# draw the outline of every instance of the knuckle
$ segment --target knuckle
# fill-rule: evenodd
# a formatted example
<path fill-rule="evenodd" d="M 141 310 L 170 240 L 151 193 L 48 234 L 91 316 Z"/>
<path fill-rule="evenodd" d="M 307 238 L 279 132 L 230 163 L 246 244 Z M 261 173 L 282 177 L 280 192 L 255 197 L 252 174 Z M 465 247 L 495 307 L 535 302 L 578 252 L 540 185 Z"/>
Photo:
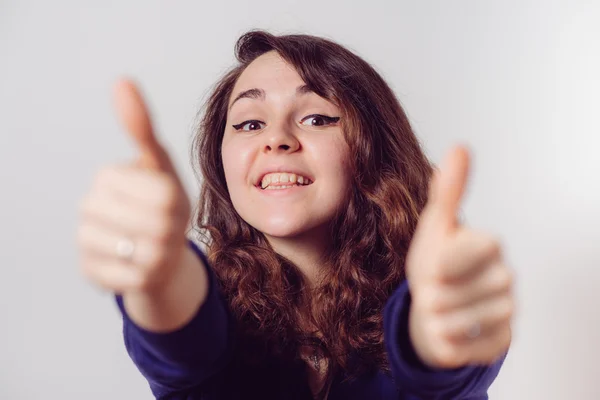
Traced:
<path fill-rule="evenodd" d="M 495 238 L 489 237 L 484 240 L 482 247 L 483 251 L 487 259 L 493 259 L 497 258 L 501 256 L 501 243 Z"/>
<path fill-rule="evenodd" d="M 504 331 L 501 338 L 501 351 L 502 353 L 506 351 L 510 346 L 512 341 L 512 331 L 509 325 Z"/>
<path fill-rule="evenodd" d="M 170 179 L 164 178 L 157 180 L 157 198 L 158 206 L 162 209 L 166 211 L 171 211 L 177 208 L 179 197 L 177 188 L 174 182 Z"/>
<path fill-rule="evenodd" d="M 506 290 L 510 289 L 513 285 L 514 279 L 514 275 L 507 267 L 502 267 L 497 270 L 497 275 L 495 279 L 497 286 L 498 290 Z"/>
<path fill-rule="evenodd" d="M 507 266 L 505 264 L 504 268 L 506 276 L 507 284 L 507 289 L 511 289 L 514 287 L 516 279 L 515 271 Z"/>
<path fill-rule="evenodd" d="M 510 329 L 506 328 L 501 331 L 489 344 L 488 351 L 486 351 L 482 361 L 490 363 L 497 361 L 499 357 L 503 356 L 510 347 L 512 339 L 512 334 Z"/>
<path fill-rule="evenodd" d="M 439 318 L 435 318 L 430 321 L 428 329 L 430 333 L 433 337 L 439 341 L 445 341 L 448 336 L 448 330 L 446 324 L 442 322 Z"/>
<path fill-rule="evenodd" d="M 514 313 L 515 306 L 514 301 L 512 298 L 508 297 L 503 300 L 500 306 L 500 313 L 499 311 L 500 317 L 504 320 L 510 320 L 512 317 Z"/>
<path fill-rule="evenodd" d="M 439 313 L 443 311 L 447 308 L 447 303 L 446 298 L 440 288 L 433 285 L 424 291 L 425 295 L 425 300 L 427 305 L 427 309 L 434 313 Z"/>
<path fill-rule="evenodd" d="M 435 268 L 432 269 L 430 273 L 430 277 L 432 281 L 435 286 L 441 286 L 445 282 L 447 282 L 449 277 L 448 274 L 448 267 L 450 263 L 451 256 L 447 256 L 441 258 Z"/>
<path fill-rule="evenodd" d="M 169 242 L 171 238 L 175 232 L 175 228 L 173 222 L 168 218 L 161 218 L 156 222 L 155 231 L 156 239 L 161 243 Z"/>

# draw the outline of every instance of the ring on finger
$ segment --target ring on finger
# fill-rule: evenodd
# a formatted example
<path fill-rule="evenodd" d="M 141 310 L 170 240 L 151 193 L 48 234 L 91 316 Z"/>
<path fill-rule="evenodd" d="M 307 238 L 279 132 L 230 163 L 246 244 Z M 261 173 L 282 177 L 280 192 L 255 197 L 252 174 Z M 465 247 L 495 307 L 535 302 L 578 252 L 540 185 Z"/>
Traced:
<path fill-rule="evenodd" d="M 134 240 L 128 237 L 123 237 L 117 241 L 115 249 L 116 256 L 121 260 L 129 262 L 132 260 L 134 255 L 136 246 Z"/>
<path fill-rule="evenodd" d="M 479 322 L 475 322 L 467 329 L 466 334 L 467 338 L 471 339 L 475 339 L 480 336 L 481 332 L 481 323 Z"/>

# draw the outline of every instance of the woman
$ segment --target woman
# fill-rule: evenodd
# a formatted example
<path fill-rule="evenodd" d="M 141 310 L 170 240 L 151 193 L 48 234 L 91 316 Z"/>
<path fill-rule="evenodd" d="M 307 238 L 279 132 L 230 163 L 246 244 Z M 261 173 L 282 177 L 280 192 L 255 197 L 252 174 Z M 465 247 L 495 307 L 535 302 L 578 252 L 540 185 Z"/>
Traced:
<path fill-rule="evenodd" d="M 207 104 L 193 148 L 203 181 L 196 224 L 207 255 L 185 236 L 191 206 L 173 164 L 155 136 L 145 107 L 135 87 L 126 80 L 117 85 L 117 109 L 127 130 L 139 145 L 141 156 L 134 164 L 107 167 L 100 172 L 91 191 L 82 204 L 82 220 L 79 234 L 83 269 L 94 282 L 114 292 L 123 315 L 125 343 L 132 360 L 147 379 L 156 398 L 173 399 L 486 399 L 488 388 L 497 375 L 510 344 L 513 303 L 511 275 L 501 256 L 500 247 L 492 237 L 457 224 L 456 217 L 468 175 L 468 153 L 460 147 L 451 152 L 441 170 L 435 172 L 423 153 L 403 111 L 389 87 L 371 66 L 350 51 L 328 40 L 305 35 L 275 36 L 258 30 L 241 36 L 235 50 L 240 63 L 218 82 Z"/>

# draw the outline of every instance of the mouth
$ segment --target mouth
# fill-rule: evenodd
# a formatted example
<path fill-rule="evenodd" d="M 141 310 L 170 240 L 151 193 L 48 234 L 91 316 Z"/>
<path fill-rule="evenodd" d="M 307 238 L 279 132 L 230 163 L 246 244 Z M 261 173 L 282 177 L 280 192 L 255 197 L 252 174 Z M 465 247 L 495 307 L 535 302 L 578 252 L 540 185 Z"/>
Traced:
<path fill-rule="evenodd" d="M 267 173 L 254 185 L 259 189 L 263 191 L 271 191 L 291 189 L 297 187 L 302 187 L 312 185 L 313 180 L 305 176 L 299 174 L 288 172 Z"/>

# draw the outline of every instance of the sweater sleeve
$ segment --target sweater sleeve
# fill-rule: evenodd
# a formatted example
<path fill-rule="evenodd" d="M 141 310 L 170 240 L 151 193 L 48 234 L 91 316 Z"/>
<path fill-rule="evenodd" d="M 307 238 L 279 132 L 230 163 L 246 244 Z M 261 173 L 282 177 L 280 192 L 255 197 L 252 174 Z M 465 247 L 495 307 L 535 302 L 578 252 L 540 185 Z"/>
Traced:
<path fill-rule="evenodd" d="M 233 346 L 232 323 L 223 298 L 218 290 L 216 278 L 204 254 L 191 240 L 188 244 L 202 260 L 207 269 L 209 280 L 209 290 L 205 301 L 191 321 L 176 331 L 165 333 L 155 333 L 137 326 L 129 317 L 124 306 L 122 296 L 116 295 L 116 301 L 123 318 L 123 331 L 125 346 L 130 357 L 138 369 L 148 381 L 151 389 L 156 398 L 175 398 L 192 388 L 197 388 L 209 377 L 223 368 L 228 360 Z"/>
<path fill-rule="evenodd" d="M 418 399 L 445 400 L 481 400 L 488 399 L 487 391 L 497 376 L 504 361 L 506 354 L 493 364 L 486 366 L 467 366 L 455 369 L 433 369 L 420 361 L 412 345 L 408 332 L 408 317 L 411 299 L 407 281 L 405 280 L 396 290 L 385 305 L 384 312 L 384 339 L 393 377 L 400 390 Z"/>

